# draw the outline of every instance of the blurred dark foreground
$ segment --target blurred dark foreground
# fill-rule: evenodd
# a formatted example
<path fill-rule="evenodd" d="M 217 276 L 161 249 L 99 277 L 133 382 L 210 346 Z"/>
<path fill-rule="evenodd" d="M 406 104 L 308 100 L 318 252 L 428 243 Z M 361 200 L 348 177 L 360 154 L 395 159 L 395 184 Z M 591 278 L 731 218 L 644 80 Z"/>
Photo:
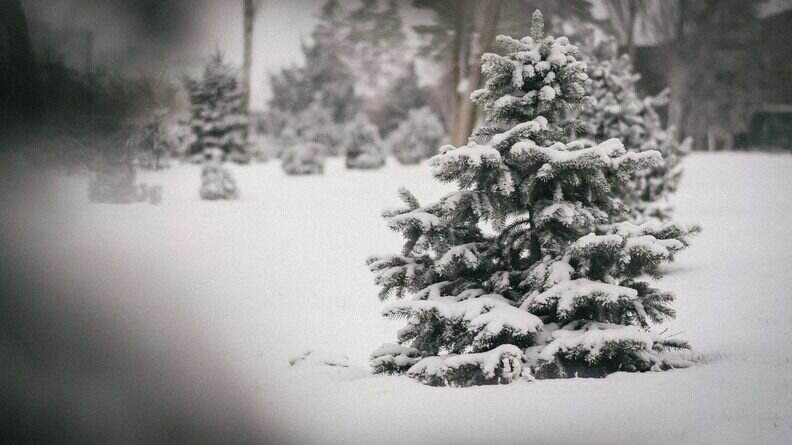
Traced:
<path fill-rule="evenodd" d="M 267 443 L 266 431 L 252 420 L 248 404 L 250 397 L 241 391 L 223 365 L 215 362 L 196 336 L 195 344 L 183 341 L 192 333 L 174 332 L 174 327 L 153 325 L 138 314 L 120 313 L 102 302 L 107 295 L 87 295 L 89 282 L 107 277 L 75 276 L 51 254 L 48 240 L 58 236 L 57 212 L 52 212 L 53 199 L 43 175 L 6 158 L 0 163 L 0 311 L 0 444 L 73 444 L 103 443 L 107 444 L 166 443 L 212 444 Z"/>

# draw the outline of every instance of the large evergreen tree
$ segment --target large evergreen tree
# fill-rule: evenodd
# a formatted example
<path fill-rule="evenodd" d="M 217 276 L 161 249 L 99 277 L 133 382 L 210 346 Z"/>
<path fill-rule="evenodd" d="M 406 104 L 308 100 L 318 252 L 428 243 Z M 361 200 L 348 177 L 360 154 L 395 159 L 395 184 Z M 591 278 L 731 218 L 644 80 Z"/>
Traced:
<path fill-rule="evenodd" d="M 597 227 L 625 210 L 614 189 L 636 171 L 662 162 L 659 151 L 629 152 L 614 138 L 592 147 L 567 140 L 570 130 L 581 126 L 562 119 L 568 109 L 588 102 L 586 65 L 567 38 L 544 37 L 542 15 L 535 12 L 530 36 L 519 40 L 504 36 L 497 37 L 507 55 L 485 54 L 481 68 L 487 79 L 484 87 L 473 94 L 473 100 L 484 108 L 491 126 L 477 129 L 467 146 L 446 146 L 430 162 L 434 175 L 439 181 L 456 183 L 460 189 L 425 207 L 405 189 L 400 194 L 407 207 L 385 213 L 389 226 L 406 237 L 402 253 L 371 258 L 368 263 L 382 289 L 381 299 L 395 298 L 383 311 L 386 317 L 407 319 L 407 324 L 399 333 L 399 345 L 385 345 L 371 356 L 374 372 L 403 373 L 431 385 L 465 385 L 509 382 L 520 376 L 599 375 L 617 370 L 644 371 L 684 364 L 663 358 L 664 350 L 688 347 L 684 341 L 652 334 L 647 327 L 675 314 L 669 305 L 674 297 L 641 280 L 644 275 L 659 277 L 659 266 L 686 245 L 686 228 L 674 225 L 620 223 L 612 227 L 612 234 L 596 235 Z"/>
<path fill-rule="evenodd" d="M 219 148 L 225 157 L 235 161 L 246 162 L 250 159 L 244 143 L 247 121 L 243 106 L 243 92 L 240 87 L 236 70 L 224 62 L 222 55 L 218 50 L 208 62 L 200 79 L 185 79 L 184 83 L 189 95 L 190 103 L 190 125 L 195 138 L 189 150 L 189 155 L 203 160 L 212 152 Z"/>

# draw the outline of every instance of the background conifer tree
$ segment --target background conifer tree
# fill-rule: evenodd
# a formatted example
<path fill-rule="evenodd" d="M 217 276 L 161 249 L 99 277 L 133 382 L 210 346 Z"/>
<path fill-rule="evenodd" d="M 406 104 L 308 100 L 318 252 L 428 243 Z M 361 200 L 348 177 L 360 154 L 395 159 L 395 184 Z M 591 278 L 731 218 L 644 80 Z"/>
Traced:
<path fill-rule="evenodd" d="M 433 174 L 440 181 L 457 183 L 458 190 L 425 207 L 405 189 L 400 192 L 406 208 L 385 212 L 389 227 L 404 234 L 405 242 L 401 253 L 370 258 L 368 263 L 382 289 L 380 299 L 395 299 L 382 310 L 385 317 L 407 319 L 407 325 L 399 331 L 398 345 L 385 345 L 371 355 L 374 372 L 405 373 L 427 384 L 461 386 L 509 382 L 521 376 L 601 375 L 616 370 L 643 371 L 685 364 L 663 358 L 664 350 L 688 347 L 684 341 L 660 337 L 648 331 L 649 324 L 673 316 L 672 295 L 654 288 L 640 278 L 646 275 L 659 277 L 659 266 L 685 247 L 687 230 L 674 224 L 616 224 L 611 235 L 596 235 L 597 226 L 627 210 L 614 190 L 636 171 L 660 164 L 662 155 L 658 151 L 629 152 L 614 138 L 592 147 L 567 140 L 572 130 L 581 128 L 580 122 L 563 120 L 567 110 L 587 103 L 588 74 L 577 49 L 564 37 L 544 36 L 543 18 L 537 10 L 532 20 L 531 35 L 519 40 L 500 35 L 497 40 L 507 55 L 484 54 L 481 67 L 487 83 L 471 97 L 485 110 L 490 125 L 476 130 L 467 146 L 445 146 L 430 162 Z"/>
<path fill-rule="evenodd" d="M 270 77 L 272 92 L 269 107 L 274 116 L 275 126 L 272 130 L 273 136 L 281 139 L 281 132 L 301 119 L 299 115 L 312 107 L 321 107 L 329 113 L 332 124 L 340 128 L 353 119 L 361 109 L 361 101 L 355 90 L 355 77 L 352 70 L 342 56 L 347 52 L 345 37 L 349 31 L 349 23 L 346 11 L 337 0 L 328 0 L 322 5 L 318 18 L 319 22 L 311 34 L 311 42 L 301 46 L 305 62 L 303 66 L 287 68 Z M 302 142 L 312 142 L 309 138 Z"/>
<path fill-rule="evenodd" d="M 225 158 L 238 162 L 248 162 L 249 158 L 244 142 L 244 138 L 247 121 L 243 108 L 243 92 L 240 88 L 236 70 L 224 62 L 222 54 L 218 51 L 209 60 L 200 79 L 185 79 L 184 83 L 190 99 L 190 126 L 195 137 L 188 154 L 198 161 L 205 160 L 214 149 L 220 150 Z"/>
<path fill-rule="evenodd" d="M 648 218 L 671 219 L 673 208 L 667 199 L 677 190 L 682 174 L 681 160 L 690 150 L 691 138 L 681 142 L 677 139 L 675 128 L 663 126 L 658 107 L 667 105 L 669 93 L 667 89 L 657 96 L 641 97 L 636 84 L 641 76 L 635 72 L 628 54 L 618 56 L 615 41 L 604 41 L 594 52 L 589 62 L 590 68 L 592 105 L 581 109 L 581 118 L 586 124 L 585 134 L 596 142 L 601 142 L 610 138 L 619 138 L 627 149 L 636 151 L 657 150 L 663 155 L 663 164 L 636 172 L 633 180 L 620 189 L 621 198 L 631 206 L 631 219 L 644 222 Z"/>

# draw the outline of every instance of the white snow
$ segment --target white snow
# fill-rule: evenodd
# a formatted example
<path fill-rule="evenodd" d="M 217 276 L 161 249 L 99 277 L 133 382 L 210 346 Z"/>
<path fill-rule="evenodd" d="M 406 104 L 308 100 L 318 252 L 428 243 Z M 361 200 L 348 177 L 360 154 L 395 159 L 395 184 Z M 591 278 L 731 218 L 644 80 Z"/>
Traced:
<path fill-rule="evenodd" d="M 472 443 L 531 444 L 788 444 L 792 435 L 792 310 L 789 287 L 792 252 L 792 208 L 787 191 L 792 190 L 792 155 L 694 153 L 684 161 L 685 174 L 675 202 L 680 221 L 701 224 L 704 230 L 669 268 L 659 287 L 676 293 L 678 318 L 663 327 L 689 341 L 709 362 L 683 370 L 642 374 L 617 373 L 604 379 L 569 379 L 461 389 L 426 387 L 405 376 L 369 376 L 363 372 L 370 354 L 383 343 L 392 342 L 405 321 L 381 320 L 377 288 L 364 260 L 373 254 L 398 253 L 403 240 L 379 218 L 382 208 L 398 206 L 397 188 L 407 185 L 423 203 L 435 201 L 454 187 L 434 182 L 426 165 L 402 167 L 391 160 L 383 171 L 346 171 L 338 159 L 329 160 L 325 175 L 287 178 L 277 162 L 231 167 L 242 196 L 235 202 L 203 202 L 199 197 L 200 167 L 183 164 L 162 172 L 141 172 L 140 181 L 164 185 L 164 200 L 160 206 L 88 204 L 84 177 L 54 177 L 55 194 L 45 214 L 3 211 L 4 229 L 29 247 L 28 254 L 52 266 L 53 275 L 86 288 L 84 300 L 63 302 L 71 308 L 87 307 L 116 321 L 109 327 L 135 333 L 157 345 L 164 337 L 188 345 L 177 354 L 163 356 L 166 364 L 193 348 L 209 352 L 214 358 L 212 367 L 193 369 L 194 373 L 232 372 L 272 443 L 321 444 L 358 443 L 399 444 Z M 343 351 L 355 368 L 328 367 L 322 374 L 300 372 L 287 361 L 306 349 Z"/>

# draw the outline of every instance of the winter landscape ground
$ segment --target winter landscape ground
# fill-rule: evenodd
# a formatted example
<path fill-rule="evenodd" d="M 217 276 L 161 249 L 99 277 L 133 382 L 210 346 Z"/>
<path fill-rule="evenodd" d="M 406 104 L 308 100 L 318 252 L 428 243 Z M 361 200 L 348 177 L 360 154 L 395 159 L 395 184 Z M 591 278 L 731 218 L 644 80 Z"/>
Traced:
<path fill-rule="evenodd" d="M 231 372 L 234 386 L 272 443 L 623 444 L 783 444 L 792 441 L 792 308 L 788 281 L 792 256 L 792 208 L 787 191 L 792 190 L 792 156 L 777 154 L 694 154 L 685 159 L 685 176 L 676 199 L 678 221 L 702 224 L 704 231 L 666 272 L 662 288 L 676 292 L 678 319 L 662 327 L 689 340 L 703 362 L 694 368 L 647 374 L 617 373 L 603 379 L 551 380 L 459 389 L 426 387 L 406 377 L 372 377 L 367 370 L 368 354 L 382 343 L 393 341 L 401 323 L 382 320 L 376 287 L 364 261 L 369 255 L 397 251 L 402 239 L 384 226 L 380 210 L 398 205 L 396 189 L 405 184 L 425 203 L 452 189 L 432 181 L 427 165 L 403 167 L 392 160 L 380 172 L 347 171 L 340 160 L 331 160 L 323 176 L 288 177 L 275 162 L 232 167 L 242 193 L 239 201 L 205 202 L 198 197 L 200 166 L 178 165 L 161 172 L 142 172 L 138 181 L 165 186 L 163 204 L 102 205 L 88 203 L 84 176 L 53 176 L 47 218 L 25 211 L 4 220 L 12 235 L 30 246 L 30 255 L 50 265 L 54 273 L 87 289 L 85 301 L 63 301 L 64 306 L 89 308 L 141 341 L 159 345 L 166 369 L 170 360 L 188 361 L 192 380 L 211 382 L 213 373 Z M 308 350 L 317 351 L 291 366 L 289 360 Z"/>

